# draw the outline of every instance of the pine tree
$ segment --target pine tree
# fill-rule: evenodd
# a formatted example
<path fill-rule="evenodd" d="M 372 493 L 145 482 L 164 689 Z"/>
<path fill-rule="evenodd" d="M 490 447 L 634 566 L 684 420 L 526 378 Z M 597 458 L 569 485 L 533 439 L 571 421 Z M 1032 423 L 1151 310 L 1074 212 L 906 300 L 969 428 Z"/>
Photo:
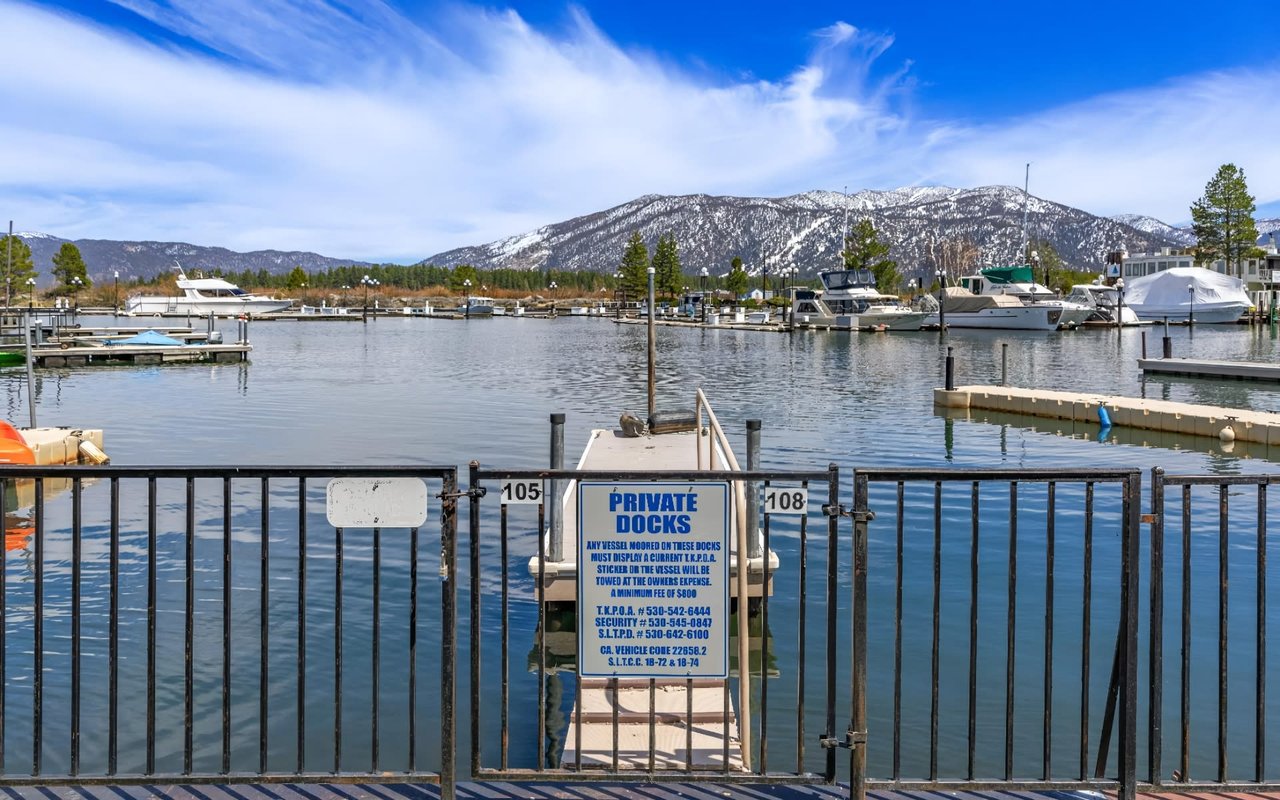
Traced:
<path fill-rule="evenodd" d="M 629 295 L 640 297 L 647 295 L 649 258 L 647 249 L 638 231 L 633 233 L 624 252 L 620 269 L 622 280 L 626 287 Z"/>
<path fill-rule="evenodd" d="M 79 250 L 75 244 L 68 242 L 64 242 L 57 253 L 52 258 L 53 268 L 52 273 L 67 291 L 73 294 L 82 289 L 90 288 L 93 284 L 87 274 L 87 268 Z"/>
<path fill-rule="evenodd" d="M 1205 264 L 1224 259 L 1228 269 L 1234 264 L 1236 277 L 1242 278 L 1242 259 L 1259 257 L 1256 242 L 1259 236 L 1253 216 L 1256 209 L 1254 197 L 1248 193 L 1244 172 L 1233 164 L 1223 164 L 1206 186 L 1204 195 L 1191 206 L 1193 231 L 1197 238 L 1195 251 L 1197 264 Z"/>
<path fill-rule="evenodd" d="M 683 277 L 678 251 L 678 247 L 674 236 L 667 235 L 659 237 L 652 264 L 655 270 L 655 283 L 657 292 L 673 297 L 680 293 L 683 283 Z"/>
<path fill-rule="evenodd" d="M 749 283 L 748 276 L 743 267 L 743 263 L 740 257 L 735 256 L 731 263 L 731 270 L 726 280 L 726 287 L 733 295 L 735 299 L 740 298 L 746 291 Z"/>
<path fill-rule="evenodd" d="M 299 289 L 304 287 L 308 282 L 308 277 L 305 271 L 299 266 L 295 266 L 286 277 L 286 287 L 290 289 Z"/>
<path fill-rule="evenodd" d="M 36 272 L 29 246 L 18 235 L 0 237 L 0 269 L 4 275 L 6 305 L 12 305 L 12 298 L 17 294 L 29 293 L 31 286 L 27 283 L 28 279 L 36 279 Z"/>
<path fill-rule="evenodd" d="M 845 237 L 845 249 L 841 252 L 846 268 L 851 270 L 870 269 L 874 275 L 878 290 L 884 293 L 897 293 L 901 281 L 896 262 L 887 258 L 890 249 L 888 244 L 881 242 L 871 220 L 865 218 L 858 221 Z"/>

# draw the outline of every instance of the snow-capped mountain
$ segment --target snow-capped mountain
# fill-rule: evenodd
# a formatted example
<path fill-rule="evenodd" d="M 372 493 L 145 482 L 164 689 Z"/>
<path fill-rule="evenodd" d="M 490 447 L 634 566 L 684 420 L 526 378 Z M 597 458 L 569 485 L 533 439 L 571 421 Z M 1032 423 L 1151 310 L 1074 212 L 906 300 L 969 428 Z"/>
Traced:
<path fill-rule="evenodd" d="M 733 256 L 740 256 L 751 273 L 795 266 L 803 276 L 838 267 L 845 223 L 869 217 L 904 272 L 919 272 L 930 268 L 929 251 L 943 242 L 968 239 L 980 249 L 979 263 L 1011 264 L 1022 243 L 1025 202 L 1027 238 L 1049 240 L 1067 265 L 1080 269 L 1100 269 L 1109 250 L 1141 252 L 1164 246 L 1183 246 L 1183 239 L 1159 229 L 1146 230 L 1033 196 L 1007 185 L 971 189 L 924 187 L 844 194 L 826 191 L 814 191 L 782 198 L 647 195 L 625 204 L 484 245 L 460 248 L 434 255 L 424 261 L 446 267 L 469 263 L 479 268 L 499 268 L 616 271 L 629 237 L 637 230 L 651 250 L 661 234 L 675 236 L 685 273 L 696 273 L 704 267 L 713 274 L 726 274 Z"/>
<path fill-rule="evenodd" d="M 1155 218 L 1148 216 L 1136 214 L 1111 215 L 1110 219 L 1130 226 L 1140 231 L 1160 237 L 1185 247 L 1195 245 L 1196 237 L 1189 228 L 1173 226 Z"/>

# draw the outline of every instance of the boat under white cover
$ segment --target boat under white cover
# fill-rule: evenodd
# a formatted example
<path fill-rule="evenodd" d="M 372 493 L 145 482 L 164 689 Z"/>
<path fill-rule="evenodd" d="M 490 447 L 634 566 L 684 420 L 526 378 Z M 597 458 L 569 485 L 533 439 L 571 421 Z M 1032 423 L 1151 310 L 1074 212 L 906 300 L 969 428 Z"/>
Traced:
<path fill-rule="evenodd" d="M 1156 321 L 1165 319 L 1183 322 L 1190 320 L 1196 323 L 1235 323 L 1252 306 L 1244 282 L 1234 277 L 1201 267 L 1178 267 L 1133 279 L 1125 285 L 1125 305 L 1133 310 L 1141 319 Z"/>

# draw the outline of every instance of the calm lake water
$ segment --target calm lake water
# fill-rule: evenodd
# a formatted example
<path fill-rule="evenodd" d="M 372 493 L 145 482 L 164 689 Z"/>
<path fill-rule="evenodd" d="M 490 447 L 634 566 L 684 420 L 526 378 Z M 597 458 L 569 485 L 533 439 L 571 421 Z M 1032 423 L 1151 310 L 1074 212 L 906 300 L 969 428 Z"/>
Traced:
<path fill-rule="evenodd" d="M 572 462 L 593 428 L 612 428 L 623 410 L 645 410 L 645 327 L 566 317 L 461 321 L 385 318 L 369 322 L 256 322 L 250 329 L 255 350 L 249 364 L 47 370 L 36 373 L 39 423 L 104 428 L 107 450 L 117 465 L 465 465 L 474 458 L 487 467 L 538 467 L 547 464 L 548 414 L 567 413 L 566 448 Z M 1141 378 L 1141 331 L 865 333 L 774 333 L 658 328 L 660 408 L 692 408 L 694 388 L 703 387 L 730 436 L 743 443 L 745 419 L 762 419 L 764 468 L 841 468 L 846 504 L 854 466 L 1098 468 L 1163 468 L 1171 473 L 1254 474 L 1276 472 L 1279 450 L 1119 429 L 1099 442 L 1097 426 L 1005 417 L 999 423 L 944 419 L 931 406 L 947 345 L 955 349 L 958 383 L 995 383 L 1000 377 L 1001 344 L 1008 344 L 1008 378 L 1013 385 L 1132 395 L 1280 412 L 1280 391 L 1260 384 Z M 1053 674 L 1053 776 L 1073 777 L 1078 768 L 1081 671 L 1089 664 L 1090 741 L 1096 744 L 1116 628 L 1119 493 L 1115 486 L 1097 488 L 1090 657 L 1082 660 L 1083 489 L 1064 486 L 1056 494 Z M 770 768 L 793 770 L 796 696 L 805 692 L 805 766 L 821 765 L 824 602 L 810 607 L 806 682 L 798 681 L 796 629 L 799 549 L 809 552 L 809 597 L 822 597 L 826 566 L 824 523 L 814 516 L 805 545 L 793 520 L 775 518 L 770 534 L 783 562 L 771 607 Z M 1019 493 L 1015 775 L 1039 776 L 1044 713 L 1047 495 L 1043 483 Z M 934 487 L 910 487 L 904 500 L 903 775 L 928 773 Z M 967 731 L 970 489 L 967 483 L 943 492 L 940 769 L 943 777 L 963 777 Z M 983 489 L 981 569 L 977 772 L 991 777 L 1003 771 L 1009 490 Z M 233 767 L 256 769 L 261 541 L 255 486 L 236 484 L 233 546 Z M 217 771 L 222 650 L 221 488 L 199 483 L 198 495 L 195 771 Z M 328 771 L 332 757 L 332 639 L 334 534 L 323 522 L 323 485 L 309 486 L 308 632 L 307 768 Z M 870 759 L 877 777 L 891 773 L 896 510 L 891 487 L 878 487 L 871 535 Z M 181 769 L 182 709 L 183 486 L 161 489 L 159 669 L 161 675 L 159 769 Z M 45 566 L 45 770 L 67 769 L 70 544 L 65 494 L 50 498 Z M 271 769 L 293 768 L 297 523 L 278 513 L 271 521 L 270 631 Z M 1208 778 L 1216 732 L 1216 499 L 1205 495 L 1194 525 L 1193 776 Z M 29 546 L 7 554 L 5 772 L 31 770 L 33 560 Z M 524 563 L 535 551 L 536 517 L 512 511 L 512 765 L 529 766 L 556 744 L 535 741 L 539 686 L 529 669 L 537 611 Z M 408 546 L 403 536 L 387 537 L 381 551 L 381 767 L 403 770 Z M 145 505 L 134 505 L 122 521 L 122 680 L 135 698 L 122 728 L 121 771 L 139 770 L 141 723 L 135 704 L 145 660 Z M 438 700 L 438 544 L 429 523 L 423 534 L 418 767 L 434 767 Z M 105 485 L 86 487 L 85 681 L 105 673 Z M 1241 490 L 1232 508 L 1232 670 L 1253 665 L 1253 490 Z M 344 626 L 344 769 L 369 769 L 369 626 Z M 1266 327 L 1173 328 L 1175 355 L 1275 361 L 1278 343 Z M 372 543 L 354 532 L 344 544 L 344 610 L 353 619 L 370 619 Z M 486 741 L 497 741 L 495 585 L 486 578 L 483 635 Z M 1232 672 L 1233 765 L 1252 761 L 1253 682 Z M 103 770 L 105 697 L 85 691 L 84 772 Z M 22 370 L 0 372 L 9 422 L 26 424 L 26 389 Z M 841 669 L 847 669 L 847 539 L 838 565 Z M 572 707 L 572 676 L 553 676 L 547 702 L 554 723 Z M 1166 684 L 1166 765 L 1176 758 L 1177 683 Z M 1166 592 L 1166 653 L 1177 654 L 1178 608 L 1174 583 Z M 496 504 L 486 508 L 483 559 L 496 563 Z M 460 662 L 460 743 L 468 740 L 466 666 Z M 841 678 L 837 728 L 848 719 L 847 677 Z M 292 503 L 296 488 L 272 484 L 272 503 Z M 1147 348 L 1158 354 L 1162 330 L 1148 328 Z M 1280 657 L 1267 666 L 1272 687 Z M 125 495 L 144 503 L 144 488 Z M 1268 724 L 1280 725 L 1273 701 Z"/>

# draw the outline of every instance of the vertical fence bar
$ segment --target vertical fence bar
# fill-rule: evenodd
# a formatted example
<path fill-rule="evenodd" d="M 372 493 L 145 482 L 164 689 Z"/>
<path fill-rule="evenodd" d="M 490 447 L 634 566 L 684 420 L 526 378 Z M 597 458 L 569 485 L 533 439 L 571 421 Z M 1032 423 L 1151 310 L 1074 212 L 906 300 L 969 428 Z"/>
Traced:
<path fill-rule="evenodd" d="M 222 583 L 223 596 L 222 623 L 223 647 L 222 651 L 221 734 L 222 743 L 221 770 L 225 775 L 231 770 L 231 692 L 232 670 L 232 544 L 231 479 L 223 477 Z"/>
<path fill-rule="evenodd" d="M 371 663 L 371 733 L 371 771 L 377 773 L 379 761 L 379 708 L 380 686 L 380 582 L 381 560 L 381 528 L 375 527 L 372 533 L 373 560 L 372 566 L 371 638 L 372 642 Z"/>
<path fill-rule="evenodd" d="M 44 552 L 44 509 L 43 505 L 44 483 L 42 478 L 36 478 L 34 486 L 35 518 L 34 534 L 33 617 L 33 727 L 33 743 L 32 776 L 41 775 L 43 712 L 43 634 Z"/>
<path fill-rule="evenodd" d="M 807 678 L 806 666 L 807 588 L 807 559 L 808 537 L 807 525 L 808 513 L 800 518 L 800 546 L 798 570 L 799 576 L 799 600 L 797 642 L 797 670 L 798 676 L 796 696 L 796 773 L 804 772 L 805 737 L 805 686 Z M 729 696 L 728 681 L 725 681 L 726 731 L 728 723 Z M 727 755 L 724 760 L 727 770 L 728 762 Z M 724 741 L 727 748 L 728 736 Z M 807 491 L 808 487 L 807 481 L 805 485 Z"/>
<path fill-rule="evenodd" d="M 850 800 L 866 800 L 866 764 L 867 760 L 866 735 L 867 586 L 868 524 L 870 513 L 868 505 L 868 476 L 855 473 L 854 498 L 855 509 L 861 509 L 863 513 L 859 514 L 855 510 L 853 545 L 853 569 L 852 580 L 853 602 L 852 613 L 853 633 L 852 694 L 851 701 L 852 709 L 851 730 L 855 732 L 850 753 Z"/>
<path fill-rule="evenodd" d="M 441 800 L 456 800 L 456 722 L 455 711 L 456 674 L 457 578 L 457 510 L 458 482 L 456 471 L 450 470 L 442 477 L 443 489 L 441 495 L 441 534 L 443 567 L 447 570 L 441 597 L 442 626 L 441 667 L 441 712 L 440 762 Z"/>
<path fill-rule="evenodd" d="M 307 637 L 307 486 L 305 477 L 300 477 L 298 483 L 298 592 L 297 599 L 298 605 L 296 671 L 296 771 L 300 774 L 305 771 L 306 751 L 306 659 Z M 412 742 L 413 731 L 410 727 L 409 735 Z"/>
<path fill-rule="evenodd" d="M 259 616 L 260 628 L 259 635 L 260 657 L 259 692 L 259 748 L 258 771 L 264 774 L 268 770 L 269 716 L 269 645 L 270 597 L 270 496 L 269 479 L 263 476 L 260 487 L 260 505 L 260 607 Z"/>
<path fill-rule="evenodd" d="M 1122 591 L 1123 671 L 1121 686 L 1119 755 L 1120 767 L 1120 784 L 1117 792 L 1118 800 L 1134 800 L 1136 791 L 1138 612 L 1140 529 L 1141 474 L 1135 470 L 1126 478 L 1122 506 L 1124 515 L 1122 571 L 1123 579 Z"/>
<path fill-rule="evenodd" d="M 835 714 L 837 666 L 836 662 L 838 589 L 838 557 L 839 523 L 841 512 L 839 501 L 838 474 L 833 463 L 829 468 L 831 472 L 828 489 L 828 505 L 827 510 L 828 534 L 826 601 L 826 717 L 823 738 L 831 741 L 835 736 L 836 718 Z M 829 782 L 835 780 L 836 756 L 834 747 L 827 747 L 824 769 L 824 778 Z"/>
<path fill-rule="evenodd" d="M 938 777 L 939 708 L 940 654 L 941 569 L 942 523 L 942 481 L 935 481 L 934 490 L 934 526 L 932 588 L 931 689 L 930 714 L 929 781 L 936 781 Z"/>
<path fill-rule="evenodd" d="M 1190 663 L 1191 649 L 1190 626 L 1191 605 L 1191 485 L 1183 485 L 1182 490 L 1182 582 L 1181 611 L 1180 718 L 1180 770 L 1181 780 L 1185 782 L 1190 781 L 1189 760 L 1190 683 Z"/>
<path fill-rule="evenodd" d="M 897 514 L 895 555 L 894 652 L 893 715 L 893 732 L 892 777 L 895 781 L 901 778 L 901 726 L 902 672 L 902 626 L 903 604 L 904 515 L 904 499 L 905 483 L 900 481 L 897 486 Z"/>
<path fill-rule="evenodd" d="M 407 755 L 409 772 L 417 772 L 416 732 L 417 728 L 417 661 L 418 615 L 419 551 L 419 527 L 413 527 L 410 532 L 410 576 L 409 599 L 407 683 L 408 705 L 407 711 L 408 749 Z"/>
<path fill-rule="evenodd" d="M 479 461 L 473 460 L 469 463 L 468 553 L 469 557 L 470 618 L 469 641 L 470 650 L 471 750 L 471 774 L 478 775 L 482 764 L 480 723 L 481 711 L 481 655 L 480 640 L 481 632 L 480 543 L 480 496 L 478 490 Z"/>
<path fill-rule="evenodd" d="M 157 587 L 157 487 L 155 477 L 148 477 L 148 491 L 147 604 L 147 661 L 146 760 L 145 774 L 150 775 L 155 773 L 156 676 L 156 659 Z"/>
<path fill-rule="evenodd" d="M 107 775 L 116 775 L 118 762 L 118 677 L 119 611 L 119 563 L 120 559 L 119 512 L 119 479 L 114 477 L 110 481 L 109 561 L 110 581 L 108 648 L 108 726 Z M 0 613 L 0 623 L 4 622 Z"/>
<path fill-rule="evenodd" d="M 1227 651 L 1228 643 L 1229 606 L 1228 595 L 1229 572 L 1228 563 L 1229 552 L 1228 545 L 1228 485 L 1222 484 L 1219 488 L 1219 609 L 1218 665 L 1219 669 L 1218 688 L 1218 756 L 1217 779 L 1220 784 L 1227 780 L 1228 691 L 1227 682 L 1229 659 Z"/>
<path fill-rule="evenodd" d="M 1013 480 L 1010 485 L 1007 611 L 1008 625 L 1006 639 L 1007 652 L 1006 665 L 1005 742 L 1004 765 L 1004 780 L 1011 781 L 1013 772 L 1014 720 L 1015 699 L 1014 682 L 1016 671 L 1016 589 L 1017 567 L 1017 503 L 1018 483 Z"/>
<path fill-rule="evenodd" d="M 1265 775 L 1266 731 L 1266 638 L 1267 532 L 1266 504 L 1267 500 L 1267 483 L 1261 482 L 1257 490 L 1257 569 L 1256 592 L 1257 603 L 1256 616 L 1256 685 L 1255 740 L 1255 782 L 1262 783 Z"/>
<path fill-rule="evenodd" d="M 1046 546 L 1045 560 L 1044 661 L 1045 673 L 1043 691 L 1043 726 L 1042 779 L 1046 781 L 1051 780 L 1052 739 L 1053 655 L 1055 540 L 1056 486 L 1055 481 L 1049 481 L 1047 489 Z"/>
<path fill-rule="evenodd" d="M 75 777 L 80 772 L 81 638 L 80 609 L 81 605 L 82 549 L 82 480 L 77 477 L 72 480 L 72 524 L 71 629 L 70 726 L 70 774 Z"/>
<path fill-rule="evenodd" d="M 335 775 L 341 771 L 342 730 L 342 648 L 343 572 L 343 528 L 339 525 L 335 530 L 334 648 L 333 705 L 333 758 L 332 771 Z"/>
<path fill-rule="evenodd" d="M 6 771 L 6 756 L 5 733 L 6 729 L 7 683 L 7 570 L 8 566 L 7 547 L 9 532 L 7 515 L 0 513 L 0 530 L 2 530 L 5 547 L 0 547 L 0 771 Z M 8 498 L 10 484 L 9 479 L 0 476 L 0 498 Z M 112 597 L 112 610 L 115 611 L 115 595 L 113 590 Z M 114 724 L 110 729 L 114 739 Z M 114 652 L 111 661 L 114 665 Z"/>
<path fill-rule="evenodd" d="M 1089 734 L 1089 708 L 1090 688 L 1093 557 L 1093 522 L 1094 482 L 1087 482 L 1085 488 L 1085 511 L 1083 539 L 1082 590 L 1083 601 L 1082 606 L 1081 635 L 1082 648 L 1081 659 L 1080 749 L 1079 754 L 1079 780 L 1086 780 L 1088 776 Z"/>
<path fill-rule="evenodd" d="M 508 509 L 504 504 L 501 509 L 500 554 L 501 563 L 500 570 L 501 581 L 500 600 L 500 649 L 499 660 L 500 664 L 501 706 L 500 714 L 501 742 L 500 767 L 504 770 L 508 769 L 509 759 L 510 727 L 509 704 L 510 681 L 508 664 L 509 658 L 509 621 L 510 589 L 508 523 Z"/>
<path fill-rule="evenodd" d="M 761 647 L 760 670 L 759 773 L 763 775 L 768 773 L 767 765 L 768 745 L 768 696 L 769 616 L 769 583 L 771 574 L 768 555 L 770 544 L 771 515 L 765 510 L 762 537 L 762 550 L 763 580 L 761 596 Z M 745 607 L 740 602 L 739 613 L 744 613 Z M 691 717 L 689 727 L 691 731 L 693 726 Z M 771 482 L 766 481 L 766 491 Z M 692 690 L 690 690 L 690 703 L 692 700 Z"/>
<path fill-rule="evenodd" d="M 973 780 L 975 775 L 977 693 L 977 670 L 978 636 L 980 515 L 980 482 L 975 480 L 971 485 L 971 535 L 970 558 L 969 654 L 968 687 L 968 714 L 966 776 L 968 780 Z"/>
<path fill-rule="evenodd" d="M 1163 659 L 1163 629 L 1164 539 L 1164 471 L 1156 466 L 1152 471 L 1151 500 L 1150 553 L 1149 604 L 1150 608 L 1148 680 L 1149 684 L 1148 707 L 1148 779 L 1154 787 L 1163 784 L 1161 773 L 1162 747 Z"/>
<path fill-rule="evenodd" d="M 543 515 L 543 509 L 545 505 L 556 506 L 556 500 L 551 497 L 548 503 L 540 504 L 539 522 L 537 536 L 537 582 L 536 589 L 538 641 L 537 654 L 537 677 L 538 699 L 537 732 L 537 750 L 538 756 L 537 771 L 541 772 L 545 769 L 546 733 L 547 728 L 546 687 L 546 616 L 545 585 L 546 539 Z"/>
<path fill-rule="evenodd" d="M 184 600 L 184 683 L 183 706 L 183 774 L 190 775 L 193 768 L 194 736 L 194 596 L 195 572 L 194 553 L 195 531 L 195 499 L 194 478 L 188 477 L 186 481 L 186 521 L 184 551 Z"/>

